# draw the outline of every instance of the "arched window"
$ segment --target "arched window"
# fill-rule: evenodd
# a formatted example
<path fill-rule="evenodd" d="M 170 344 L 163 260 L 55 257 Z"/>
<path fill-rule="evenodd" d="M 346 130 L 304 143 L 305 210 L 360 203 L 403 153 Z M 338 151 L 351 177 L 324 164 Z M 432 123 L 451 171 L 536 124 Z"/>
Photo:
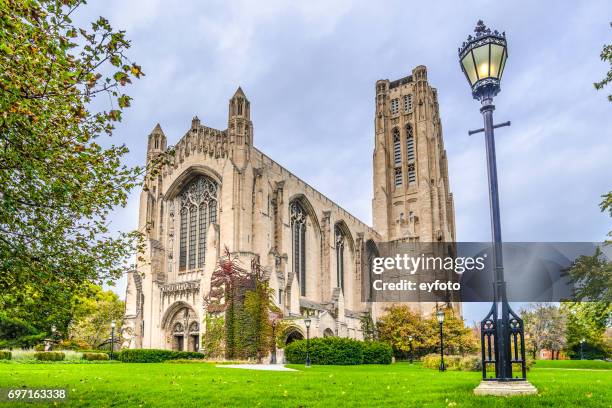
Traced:
<path fill-rule="evenodd" d="M 337 224 L 335 227 L 335 246 L 336 250 L 337 276 L 337 283 L 344 293 L 344 252 L 345 238 L 343 233 L 340 227 Z"/>
<path fill-rule="evenodd" d="M 306 296 L 306 271 L 305 267 L 306 251 L 305 243 L 306 231 L 306 212 L 302 206 L 298 201 L 293 201 L 290 205 L 290 215 L 292 234 L 292 236 L 293 269 L 297 276 L 300 287 L 300 292 L 301 296 Z"/>
<path fill-rule="evenodd" d="M 404 95 L 403 99 L 404 105 L 404 111 L 408 112 L 412 110 L 412 94 L 407 94 L 409 95 Z"/>
<path fill-rule="evenodd" d="M 374 258 L 378 257 L 379 253 L 376 244 L 371 240 L 366 241 L 366 259 L 367 265 L 366 265 L 368 276 L 367 295 L 367 300 L 372 302 L 373 298 L 372 284 L 374 277 L 373 268 Z"/>
<path fill-rule="evenodd" d="M 401 149 L 399 129 L 395 128 L 393 131 L 393 142 L 394 162 L 395 166 L 397 166 L 401 165 Z"/>
<path fill-rule="evenodd" d="M 394 162 L 394 183 L 397 187 L 402 185 L 402 180 L 401 157 L 401 149 L 400 132 L 398 128 L 393 128 L 393 150 L 394 158 L 393 156 Z"/>
<path fill-rule="evenodd" d="M 204 266 L 206 245 L 206 238 L 208 227 L 211 223 L 216 223 L 217 215 L 217 196 L 218 188 L 216 183 L 211 179 L 204 176 L 200 176 L 189 183 L 183 190 L 178 197 L 180 209 L 179 240 L 179 270 L 182 271 L 189 269 L 200 268 Z"/>
<path fill-rule="evenodd" d="M 406 146 L 407 150 L 408 172 L 408 182 L 412 183 L 416 181 L 415 150 L 413 130 L 411 125 L 406 125 Z"/>

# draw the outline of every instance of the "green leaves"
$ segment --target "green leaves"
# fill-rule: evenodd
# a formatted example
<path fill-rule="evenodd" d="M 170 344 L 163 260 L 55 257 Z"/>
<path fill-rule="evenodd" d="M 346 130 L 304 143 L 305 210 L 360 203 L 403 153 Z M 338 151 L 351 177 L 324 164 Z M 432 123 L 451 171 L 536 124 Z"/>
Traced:
<path fill-rule="evenodd" d="M 126 95 L 122 95 L 122 96 L 118 98 L 118 103 L 120 108 L 130 107 L 130 102 L 132 98 Z"/>
<path fill-rule="evenodd" d="M 130 44 L 123 31 L 114 31 L 108 20 L 101 17 L 88 27 L 76 26 L 68 16 L 84 3 L 78 0 L 0 1 L 0 191 L 0 308 L 43 321 L 59 320 L 55 324 L 67 326 L 72 294 L 86 282 L 113 281 L 131 267 L 126 261 L 142 243 L 142 235 L 136 232 L 111 235 L 108 228 L 108 216 L 115 205 L 125 206 L 129 191 L 141 182 L 142 169 L 125 167 L 120 163 L 127 151 L 125 147 L 96 142 L 97 138 L 111 134 L 124 109 L 131 105 L 131 97 L 118 91 L 143 75 L 141 68 L 126 57 Z M 97 96 L 102 96 L 102 111 L 97 110 L 93 102 Z"/>

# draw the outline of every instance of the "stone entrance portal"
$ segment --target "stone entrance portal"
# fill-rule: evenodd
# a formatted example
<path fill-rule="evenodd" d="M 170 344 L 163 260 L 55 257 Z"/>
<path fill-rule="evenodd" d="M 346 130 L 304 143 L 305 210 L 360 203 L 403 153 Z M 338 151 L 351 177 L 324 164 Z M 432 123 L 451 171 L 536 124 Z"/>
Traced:
<path fill-rule="evenodd" d="M 177 302 L 168 309 L 162 323 L 166 333 L 166 348 L 178 351 L 199 351 L 199 341 L 200 337 L 198 320 L 194 310 L 186 302 Z"/>
<path fill-rule="evenodd" d="M 289 344 L 297 340 L 303 340 L 304 338 L 303 334 L 296 328 L 290 328 L 287 332 L 287 334 L 285 344 Z"/>

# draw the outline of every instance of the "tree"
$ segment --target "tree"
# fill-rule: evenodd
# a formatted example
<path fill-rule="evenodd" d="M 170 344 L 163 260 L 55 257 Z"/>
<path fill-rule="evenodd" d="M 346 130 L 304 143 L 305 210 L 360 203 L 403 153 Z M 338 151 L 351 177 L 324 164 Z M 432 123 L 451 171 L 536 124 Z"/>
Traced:
<path fill-rule="evenodd" d="M 412 349 L 415 356 L 420 356 L 430 353 L 439 351 L 439 324 L 434 312 L 428 317 L 424 317 L 406 305 L 396 305 L 387 309 L 385 314 L 378 320 L 377 325 L 380 340 L 391 345 L 397 357 L 406 358 L 410 351 L 410 343 L 407 336 L 413 336 Z M 464 354 L 474 352 L 477 348 L 477 343 L 470 328 L 465 327 L 463 320 L 454 314 L 453 310 L 449 309 L 445 311 L 445 318 L 443 329 L 445 348 L 445 353 L 452 354 Z"/>
<path fill-rule="evenodd" d="M 606 330 L 612 323 L 612 307 L 610 303 L 598 302 L 568 302 L 561 305 L 567 316 L 567 322 L 565 334 L 566 340 L 565 349 L 570 357 L 575 358 L 579 358 L 580 352 L 580 343 L 583 338 L 585 342 L 583 349 L 586 358 L 605 358 L 609 357 L 612 351 L 609 344 L 606 341 L 605 334 Z"/>
<path fill-rule="evenodd" d="M 559 352 L 565 347 L 566 315 L 565 311 L 558 306 L 553 304 L 541 303 L 535 303 L 528 309 L 523 309 L 520 313 L 523 319 L 524 324 L 527 347 L 531 352 L 534 359 L 536 359 L 538 352 L 544 349 L 550 350 L 552 354 L 552 358 L 558 358 Z"/>
<path fill-rule="evenodd" d="M 99 286 L 90 284 L 87 291 L 77 297 L 73 321 L 70 325 L 69 330 L 69 340 L 86 345 L 87 348 L 94 349 L 107 344 L 111 334 L 111 323 L 114 319 L 117 325 L 115 332 L 117 334 L 116 339 L 118 341 L 125 308 L 124 302 L 113 292 L 109 290 L 105 291 Z"/>
<path fill-rule="evenodd" d="M 478 348 L 478 342 L 473 333 L 472 329 L 465 326 L 463 319 L 455 314 L 453 310 L 449 308 L 444 310 L 445 316 L 443 326 L 443 330 L 445 353 L 453 355 L 463 355 L 475 352 Z M 432 332 L 436 333 L 437 337 L 435 339 L 437 348 L 439 346 L 439 323 L 434 313 L 432 313 L 427 320 Z"/>
<path fill-rule="evenodd" d="M 574 292 L 576 300 L 589 301 L 596 301 L 610 304 L 612 301 L 612 264 L 603 253 L 600 247 L 597 247 L 594 255 L 590 256 L 580 256 L 573 262 L 569 269 L 569 275 L 575 286 Z"/>
<path fill-rule="evenodd" d="M 378 334 L 376 329 L 376 325 L 374 323 L 372 318 L 371 313 L 367 312 L 360 316 L 360 321 L 361 327 L 365 341 L 374 341 L 378 339 Z"/>
<path fill-rule="evenodd" d="M 402 358 L 407 358 L 410 351 L 410 343 L 407 336 L 413 336 L 412 346 L 412 350 L 415 356 L 419 356 L 424 355 L 432 351 L 435 347 L 435 333 L 432 328 L 422 317 L 419 313 L 413 310 L 407 305 L 395 305 L 386 309 L 385 313 L 377 322 L 377 329 L 380 340 L 387 343 L 393 347 L 395 355 Z"/>
<path fill-rule="evenodd" d="M 107 216 L 114 206 L 124 206 L 129 192 L 139 181 L 143 169 L 123 166 L 120 159 L 128 152 L 125 145 L 110 144 L 102 137 L 111 135 L 125 108 L 129 107 L 132 99 L 122 91 L 134 79 L 144 75 L 139 65 L 130 61 L 125 54 L 131 45 L 123 31 L 114 31 L 107 19 L 100 17 L 88 27 L 78 27 L 70 17 L 86 2 L 79 0 L 39 0 L 23 1 L 10 0 L 0 2 L 0 217 L 0 309 L 22 311 L 20 305 L 33 303 L 46 318 L 41 329 L 48 330 L 52 318 L 46 310 L 70 307 L 71 293 L 88 281 L 99 283 L 115 279 L 130 267 L 125 261 L 140 243 L 136 232 L 110 235 Z M 109 110 L 97 110 L 92 103 L 99 96 L 110 104 Z M 162 156 L 153 166 L 164 161 Z"/>
<path fill-rule="evenodd" d="M 608 44 L 603 46 L 600 56 L 601 60 L 610 64 L 610 68 L 607 73 L 605 77 L 601 81 L 594 83 L 595 88 L 598 90 L 604 89 L 602 88 L 612 82 L 612 44 Z M 608 95 L 608 99 L 612 102 L 612 95 Z M 611 28 L 612 27 L 612 23 L 610 23 Z"/>

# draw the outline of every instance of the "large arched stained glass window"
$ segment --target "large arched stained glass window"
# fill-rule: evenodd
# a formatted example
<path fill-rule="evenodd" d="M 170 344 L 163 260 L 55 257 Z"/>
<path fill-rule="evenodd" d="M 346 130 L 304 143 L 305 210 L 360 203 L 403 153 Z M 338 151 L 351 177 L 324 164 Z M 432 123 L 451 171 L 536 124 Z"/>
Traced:
<path fill-rule="evenodd" d="M 200 268 L 204 266 L 206 247 L 206 237 L 209 225 L 216 222 L 217 218 L 217 200 L 218 186 L 213 180 L 205 176 L 201 176 L 191 181 L 183 190 L 180 194 L 178 198 L 180 208 L 179 239 L 179 271 L 190 269 Z"/>
<path fill-rule="evenodd" d="M 306 271 L 305 267 L 306 251 L 305 241 L 306 233 L 306 212 L 299 201 L 293 201 L 290 205 L 290 215 L 292 234 L 293 269 L 297 276 L 300 287 L 300 296 L 306 296 Z"/>
<path fill-rule="evenodd" d="M 335 240 L 337 272 L 337 283 L 344 293 L 344 254 L 345 238 L 343 233 L 340 227 L 337 224 L 335 227 Z"/>

